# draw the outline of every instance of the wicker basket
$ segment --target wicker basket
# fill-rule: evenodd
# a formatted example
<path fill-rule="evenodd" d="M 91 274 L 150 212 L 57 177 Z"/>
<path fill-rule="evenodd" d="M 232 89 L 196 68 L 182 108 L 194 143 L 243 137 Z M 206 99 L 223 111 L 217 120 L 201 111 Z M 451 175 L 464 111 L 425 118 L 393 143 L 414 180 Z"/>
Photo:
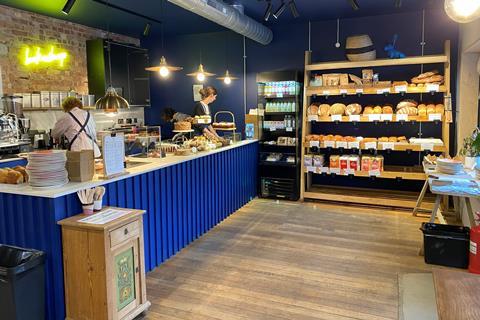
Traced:
<path fill-rule="evenodd" d="M 354 35 L 356 36 L 351 36 L 346 39 L 346 55 L 348 60 L 353 61 L 361 61 L 376 60 L 376 51 L 373 45 L 371 38 L 367 35 Z"/>

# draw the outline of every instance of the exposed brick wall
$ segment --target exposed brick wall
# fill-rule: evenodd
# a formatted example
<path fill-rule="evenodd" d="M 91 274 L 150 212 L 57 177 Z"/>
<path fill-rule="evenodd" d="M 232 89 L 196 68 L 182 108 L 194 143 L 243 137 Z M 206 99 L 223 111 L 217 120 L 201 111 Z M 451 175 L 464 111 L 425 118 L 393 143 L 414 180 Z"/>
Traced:
<path fill-rule="evenodd" d="M 107 32 L 102 30 L 92 28 L 5 6 L 0 5 L 0 64 L 3 83 L 3 92 L 8 94 L 38 91 L 44 90 L 49 91 L 67 91 L 72 89 L 80 93 L 88 94 L 86 54 L 86 40 L 106 37 Z M 67 50 L 69 54 L 69 59 L 63 70 L 55 67 L 32 68 L 22 65 L 19 57 L 21 50 L 24 45 L 45 47 L 50 45 Z M 111 39 L 121 42 L 139 45 L 138 39 L 116 34 L 110 34 Z"/>

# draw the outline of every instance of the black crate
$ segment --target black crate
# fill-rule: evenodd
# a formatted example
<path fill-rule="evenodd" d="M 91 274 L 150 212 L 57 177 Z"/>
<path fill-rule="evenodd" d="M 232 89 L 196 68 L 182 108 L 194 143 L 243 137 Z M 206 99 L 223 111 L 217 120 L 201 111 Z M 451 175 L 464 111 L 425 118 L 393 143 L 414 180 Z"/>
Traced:
<path fill-rule="evenodd" d="M 424 257 L 426 263 L 451 267 L 464 268 L 468 268 L 469 248 L 469 235 L 470 229 L 467 227 L 429 223 L 424 222 L 420 229 L 423 233 L 424 237 Z"/>

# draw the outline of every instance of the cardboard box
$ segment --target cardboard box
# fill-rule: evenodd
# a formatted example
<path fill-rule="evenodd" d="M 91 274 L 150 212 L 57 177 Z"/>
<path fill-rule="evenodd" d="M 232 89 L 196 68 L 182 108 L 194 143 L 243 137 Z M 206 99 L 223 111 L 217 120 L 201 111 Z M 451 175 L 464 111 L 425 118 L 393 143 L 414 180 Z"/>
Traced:
<path fill-rule="evenodd" d="M 261 139 L 262 137 L 262 132 L 263 128 L 262 123 L 262 116 L 256 115 L 252 115 L 249 114 L 245 115 L 245 135 L 247 139 Z"/>
<path fill-rule="evenodd" d="M 95 172 L 94 167 L 94 154 L 93 150 L 83 150 L 81 151 L 67 151 L 67 159 L 66 166 L 68 173 L 69 180 L 73 182 L 83 182 L 92 180 Z"/>

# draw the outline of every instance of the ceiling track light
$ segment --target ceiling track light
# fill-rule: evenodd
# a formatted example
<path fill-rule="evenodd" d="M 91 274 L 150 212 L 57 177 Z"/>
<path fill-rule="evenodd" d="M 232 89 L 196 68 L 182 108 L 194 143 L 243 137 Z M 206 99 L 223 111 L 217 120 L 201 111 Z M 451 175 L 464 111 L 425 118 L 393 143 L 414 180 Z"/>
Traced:
<path fill-rule="evenodd" d="M 143 36 L 146 37 L 150 34 L 151 24 L 148 22 L 147 22 L 144 28 L 143 32 Z"/>
<path fill-rule="evenodd" d="M 289 7 L 292 14 L 294 18 L 298 18 L 300 15 L 298 11 L 294 0 L 291 0 L 289 3 Z"/>
<path fill-rule="evenodd" d="M 351 6 L 354 11 L 355 9 L 355 11 L 360 9 L 360 7 L 357 1 L 358 0 L 348 0 L 348 1 Z"/>
<path fill-rule="evenodd" d="M 275 13 L 273 13 L 274 18 L 277 19 L 278 19 L 281 14 L 285 11 L 287 4 L 286 2 L 282 0 L 282 2 L 281 6 L 277 9 Z"/>
<path fill-rule="evenodd" d="M 272 6 L 273 8 L 271 1 L 272 0 L 266 0 L 267 3 L 267 7 L 263 17 L 264 21 L 268 21 L 272 13 Z"/>
<path fill-rule="evenodd" d="M 67 15 L 71 12 L 70 11 L 75 3 L 76 0 L 67 0 L 62 10 L 60 11 L 64 14 Z"/>
<path fill-rule="evenodd" d="M 397 8 L 401 8 L 402 4 L 402 0 L 394 0 L 394 6 Z"/>

